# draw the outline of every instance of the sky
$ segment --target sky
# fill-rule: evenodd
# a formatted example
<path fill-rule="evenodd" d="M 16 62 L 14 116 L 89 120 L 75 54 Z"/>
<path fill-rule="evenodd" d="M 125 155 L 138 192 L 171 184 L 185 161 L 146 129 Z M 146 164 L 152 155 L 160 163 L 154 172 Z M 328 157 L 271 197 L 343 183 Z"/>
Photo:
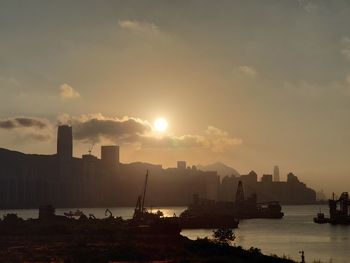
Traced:
<path fill-rule="evenodd" d="M 324 189 L 327 193 L 349 191 L 350 181 L 350 8 L 350 1 L 304 0 L 178 1 L 106 1 L 22 1 L 13 0 L 0 2 L 0 147 L 30 153 L 52 154 L 56 152 L 56 130 L 58 124 L 71 124 L 74 131 L 74 155 L 78 157 L 86 153 L 93 144 L 92 154 L 99 156 L 99 147 L 107 143 L 121 145 L 121 162 L 145 161 L 173 168 L 178 160 L 186 160 L 189 165 L 210 163 L 220 161 L 235 168 L 243 175 L 253 169 L 259 174 L 272 173 L 274 164 L 279 166 L 284 181 L 288 172 L 294 172 L 300 179 L 316 189 Z M 153 123 L 159 117 L 165 118 L 169 126 L 166 132 L 156 132 Z"/>

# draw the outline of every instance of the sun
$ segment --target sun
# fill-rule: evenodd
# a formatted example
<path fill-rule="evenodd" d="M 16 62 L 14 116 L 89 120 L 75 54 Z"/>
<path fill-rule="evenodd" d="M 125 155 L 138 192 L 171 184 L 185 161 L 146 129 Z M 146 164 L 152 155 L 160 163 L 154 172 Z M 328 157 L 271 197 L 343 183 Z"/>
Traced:
<path fill-rule="evenodd" d="M 154 127 L 157 132 L 164 132 L 166 131 L 168 127 L 168 123 L 166 119 L 162 118 L 157 118 L 154 122 Z"/>

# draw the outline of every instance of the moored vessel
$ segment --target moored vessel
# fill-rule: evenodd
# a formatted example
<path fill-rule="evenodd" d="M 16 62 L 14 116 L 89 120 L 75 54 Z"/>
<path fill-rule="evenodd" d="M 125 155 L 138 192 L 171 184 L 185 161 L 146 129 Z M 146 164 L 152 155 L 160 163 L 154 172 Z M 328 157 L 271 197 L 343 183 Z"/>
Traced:
<path fill-rule="evenodd" d="M 318 216 L 313 218 L 315 219 L 313 219 L 315 223 L 322 224 L 329 223 L 330 221 L 330 219 L 325 217 L 324 213 L 319 212 L 317 215 Z"/>
<path fill-rule="evenodd" d="M 232 221 L 237 221 L 241 219 L 266 218 L 281 219 L 284 215 L 282 208 L 278 201 L 274 201 L 265 203 L 257 203 L 257 195 L 253 194 L 247 198 L 244 197 L 243 185 L 241 181 L 239 181 L 236 196 L 236 202 L 222 201 L 218 201 L 206 199 L 202 199 L 197 196 L 199 195 L 194 195 L 193 202 L 186 210 L 183 214 L 188 214 L 194 217 L 195 216 L 199 217 L 204 215 L 218 218 L 221 217 L 231 217 Z"/>
<path fill-rule="evenodd" d="M 314 217 L 314 222 L 319 224 L 328 223 L 335 225 L 341 224 L 342 225 L 350 225 L 350 201 L 348 192 L 343 192 L 338 199 L 336 199 L 334 193 L 333 194 L 332 199 L 328 199 L 329 209 L 329 213 L 330 217 L 326 218 L 323 213 L 319 212 L 315 218 Z"/>

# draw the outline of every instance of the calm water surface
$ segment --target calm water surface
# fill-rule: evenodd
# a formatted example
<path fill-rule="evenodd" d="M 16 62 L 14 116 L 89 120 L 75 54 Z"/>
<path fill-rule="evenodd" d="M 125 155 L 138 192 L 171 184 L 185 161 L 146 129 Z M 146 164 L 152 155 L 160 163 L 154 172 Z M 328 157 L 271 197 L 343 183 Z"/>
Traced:
<path fill-rule="evenodd" d="M 292 258 L 296 260 L 300 260 L 299 251 L 304 249 L 307 263 L 319 259 L 324 262 L 343 263 L 350 263 L 350 226 L 334 226 L 327 224 L 320 225 L 313 223 L 313 218 L 320 208 L 327 214 L 328 210 L 327 206 L 284 206 L 285 217 L 281 220 L 271 219 L 254 219 L 241 221 L 238 229 L 235 229 L 236 239 L 234 243 L 245 248 L 256 247 L 261 249 L 264 254 L 276 254 L 280 256 L 284 255 Z M 38 210 L 29 209 L 27 210 L 1 210 L 0 215 L 8 213 L 16 213 L 23 218 L 38 218 Z M 199 237 L 212 236 L 212 230 L 183 230 L 182 234 L 192 239 Z M 133 212 L 133 208 L 130 207 L 126 208 L 110 208 L 114 216 L 121 216 L 124 218 L 131 218 Z M 159 209 L 167 216 L 179 215 L 186 207 L 164 207 Z M 100 218 L 104 217 L 105 208 L 80 208 L 86 215 L 91 213 Z M 68 209 L 56 209 L 56 214 L 62 214 L 70 210 L 76 210 L 67 208 Z M 155 212 L 158 208 L 153 209 Z"/>

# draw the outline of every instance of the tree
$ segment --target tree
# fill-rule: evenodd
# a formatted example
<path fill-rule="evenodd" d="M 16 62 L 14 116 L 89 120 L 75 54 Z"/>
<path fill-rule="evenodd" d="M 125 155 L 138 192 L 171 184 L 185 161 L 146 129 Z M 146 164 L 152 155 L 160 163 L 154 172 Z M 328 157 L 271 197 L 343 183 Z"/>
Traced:
<path fill-rule="evenodd" d="M 229 244 L 233 241 L 234 241 L 236 237 L 232 229 L 228 228 L 220 228 L 214 231 L 213 232 L 213 236 L 215 241 L 222 244 Z"/>

